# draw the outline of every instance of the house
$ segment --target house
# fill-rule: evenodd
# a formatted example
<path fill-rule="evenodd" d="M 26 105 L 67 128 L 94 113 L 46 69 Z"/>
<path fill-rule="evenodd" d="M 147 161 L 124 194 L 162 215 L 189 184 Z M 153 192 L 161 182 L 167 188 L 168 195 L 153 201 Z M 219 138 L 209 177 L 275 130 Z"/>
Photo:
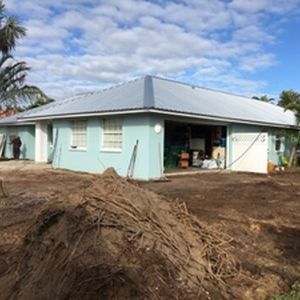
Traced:
<path fill-rule="evenodd" d="M 253 99 L 151 76 L 147 76 L 129 82 L 96 92 L 79 95 L 59 102 L 55 102 L 26 112 L 17 117 L 17 124 L 22 125 L 23 130 L 32 132 L 31 126 L 35 126 L 34 135 L 35 142 L 34 153 L 36 162 L 45 162 L 51 160 L 54 167 L 99 173 L 109 167 L 114 167 L 120 175 L 126 176 L 130 169 L 134 178 L 148 180 L 162 177 L 166 173 L 178 168 L 178 158 L 182 152 L 190 154 L 189 164 L 199 166 L 200 156 L 211 158 L 204 160 L 210 162 L 219 161 L 218 167 L 234 170 L 266 173 L 269 160 L 277 166 L 282 155 L 288 154 L 289 146 L 282 134 L 282 130 L 296 130 L 296 122 L 293 112 L 284 110 L 278 106 Z M 9 130 L 9 124 L 0 123 L 2 130 Z M 36 125 L 24 125 L 28 122 Z"/>

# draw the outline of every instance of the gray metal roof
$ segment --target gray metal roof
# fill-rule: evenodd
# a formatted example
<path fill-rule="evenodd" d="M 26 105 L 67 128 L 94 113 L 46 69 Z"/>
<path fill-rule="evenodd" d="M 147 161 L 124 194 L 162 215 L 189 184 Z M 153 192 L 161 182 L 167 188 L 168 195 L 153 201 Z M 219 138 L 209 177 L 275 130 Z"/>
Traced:
<path fill-rule="evenodd" d="M 192 86 L 167 80 L 162 80 L 157 78 L 153 78 L 155 108 L 160 109 L 195 114 L 199 114 L 204 116 L 217 117 L 234 120 L 247 121 L 270 124 L 279 124 L 287 126 L 296 124 L 294 113 L 290 111 L 284 111 L 284 109 L 276 105 L 253 99 L 213 90 L 202 88 Z"/>
<path fill-rule="evenodd" d="M 16 115 L 12 115 L 12 116 L 5 117 L 0 119 L 0 125 L 5 125 L 14 124 L 18 121 Z"/>
<path fill-rule="evenodd" d="M 18 113 L 16 114 L 11 116 L 5 117 L 0 119 L 0 126 L 14 126 L 29 125 L 34 123 L 28 122 L 24 122 L 23 120 L 19 119 L 24 114 L 22 113 Z"/>
<path fill-rule="evenodd" d="M 68 98 L 68 99 L 51 103 L 29 111 L 22 117 L 27 118 L 54 116 L 79 114 L 101 112 L 127 110 L 142 109 L 146 107 L 148 102 L 150 102 L 148 89 L 150 78 L 144 78 L 142 79 L 136 80 L 96 92 L 91 92 Z"/>
<path fill-rule="evenodd" d="M 107 89 L 102 90 L 98 92 L 84 94 L 43 106 L 29 111 L 22 115 L 21 119 L 31 119 L 64 117 L 96 113 L 112 112 L 112 114 L 116 112 L 153 109 L 158 112 L 177 113 L 189 114 L 209 118 L 214 118 L 230 120 L 234 122 L 247 122 L 272 125 L 291 126 L 296 126 L 294 113 L 290 111 L 284 111 L 284 109 L 275 105 L 256 100 L 219 91 L 194 86 L 152 76 L 147 76 Z"/>

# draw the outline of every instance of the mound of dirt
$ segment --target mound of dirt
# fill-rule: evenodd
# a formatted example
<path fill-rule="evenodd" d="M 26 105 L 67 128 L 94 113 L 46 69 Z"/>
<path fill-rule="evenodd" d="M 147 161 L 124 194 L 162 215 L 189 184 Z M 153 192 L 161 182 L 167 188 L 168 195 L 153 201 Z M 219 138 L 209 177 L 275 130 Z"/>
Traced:
<path fill-rule="evenodd" d="M 211 230 L 188 213 L 184 205 L 173 202 L 145 189 L 139 187 L 117 176 L 113 169 L 108 169 L 104 174 L 98 177 L 92 185 L 81 191 L 76 191 L 66 199 L 60 199 L 46 206 L 27 233 L 18 255 L 19 264 L 10 280 L 15 279 L 14 287 L 2 292 L 2 299 L 44 300 L 48 299 L 197 299 L 220 299 L 233 298 L 225 281 L 236 274 L 235 262 L 229 251 L 228 238 Z"/>

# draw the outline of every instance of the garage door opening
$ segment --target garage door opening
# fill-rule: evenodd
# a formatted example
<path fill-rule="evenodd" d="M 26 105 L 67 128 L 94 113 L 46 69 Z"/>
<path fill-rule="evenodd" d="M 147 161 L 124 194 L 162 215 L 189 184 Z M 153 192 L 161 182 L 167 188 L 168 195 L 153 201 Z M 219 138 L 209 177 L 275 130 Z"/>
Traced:
<path fill-rule="evenodd" d="M 176 173 L 193 172 L 203 170 L 209 170 L 226 169 L 226 126 L 194 124 L 185 123 L 170 121 L 166 121 L 165 124 L 164 159 L 164 173 L 168 175 Z"/>

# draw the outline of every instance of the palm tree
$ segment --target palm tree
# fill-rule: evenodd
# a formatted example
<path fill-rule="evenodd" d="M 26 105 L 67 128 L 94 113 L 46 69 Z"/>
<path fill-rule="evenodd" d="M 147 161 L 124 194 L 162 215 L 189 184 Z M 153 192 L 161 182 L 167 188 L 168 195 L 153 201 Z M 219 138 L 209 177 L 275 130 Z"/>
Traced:
<path fill-rule="evenodd" d="M 38 88 L 34 86 L 26 85 L 25 82 L 27 72 L 30 68 L 23 61 L 19 62 L 14 62 L 11 55 L 5 55 L 0 58 L 0 103 L 12 103 L 16 104 L 17 102 L 36 99 L 38 97 L 44 97 L 44 93 Z"/>
<path fill-rule="evenodd" d="M 10 53 L 11 51 L 15 49 L 17 40 L 25 36 L 26 32 L 26 29 L 20 25 L 18 20 L 16 16 L 12 16 L 6 17 L 5 14 L 5 6 L 2 0 L 0 0 L 0 50 L 4 56 Z"/>
<path fill-rule="evenodd" d="M 281 92 L 280 97 L 278 104 L 280 106 L 284 108 L 286 108 L 290 105 L 293 105 L 297 103 L 300 103 L 300 93 L 296 92 L 293 90 L 285 90 Z"/>
<path fill-rule="evenodd" d="M 259 97 L 257 96 L 253 96 L 252 99 L 253 99 L 269 103 L 273 103 L 275 99 L 274 98 L 270 98 L 266 95 L 264 95 Z"/>
<path fill-rule="evenodd" d="M 27 110 L 39 107 L 50 103 L 54 101 L 54 100 L 50 98 L 46 98 L 40 97 L 42 98 L 39 98 L 27 107 L 25 107 L 25 110 Z"/>
<path fill-rule="evenodd" d="M 18 62 L 13 58 L 12 53 L 16 46 L 18 40 L 26 35 L 26 29 L 20 25 L 16 16 L 11 16 L 7 17 L 5 14 L 5 6 L 2 0 L 0 0 L 0 77 L 0 103 L 17 105 L 16 104 L 21 101 L 31 101 L 41 97 L 48 98 L 38 87 L 25 84 L 25 81 L 27 73 L 30 69 L 24 61 Z"/>
<path fill-rule="evenodd" d="M 286 110 L 288 109 L 293 111 L 295 114 L 296 120 L 298 127 L 300 126 L 300 93 L 296 92 L 292 90 L 281 91 L 283 92 L 280 95 L 280 101 L 279 99 L 278 105 L 282 107 Z M 294 163 L 296 159 L 297 147 L 299 146 L 300 138 L 300 128 L 299 128 L 297 134 L 292 134 L 290 138 L 291 138 L 293 145 L 291 153 L 289 160 L 288 166 L 291 167 Z"/>

